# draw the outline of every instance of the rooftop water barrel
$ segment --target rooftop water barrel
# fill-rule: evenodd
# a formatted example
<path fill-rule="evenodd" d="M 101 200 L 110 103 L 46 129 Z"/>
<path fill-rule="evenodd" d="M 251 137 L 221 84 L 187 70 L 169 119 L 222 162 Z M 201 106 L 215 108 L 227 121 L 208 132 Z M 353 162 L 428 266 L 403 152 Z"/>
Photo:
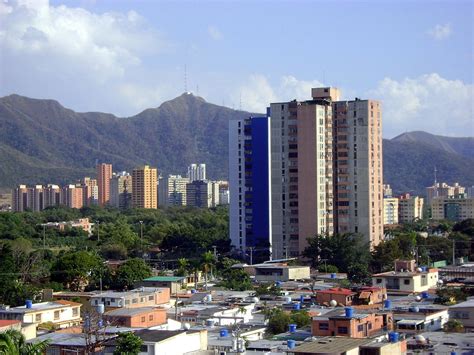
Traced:
<path fill-rule="evenodd" d="M 293 304 L 293 309 L 295 310 L 299 310 L 301 309 L 301 305 L 300 302 L 297 302 Z"/>
<path fill-rule="evenodd" d="M 399 341 L 399 333 L 395 332 L 390 332 L 389 335 L 389 340 L 391 343 L 395 343 Z"/>
<path fill-rule="evenodd" d="M 331 273 L 330 276 L 331 279 L 336 279 L 337 275 L 336 273 Z"/>
<path fill-rule="evenodd" d="M 354 316 L 353 315 L 354 311 L 352 307 L 346 307 L 345 310 L 345 316 L 350 318 Z"/>
<path fill-rule="evenodd" d="M 191 289 L 191 294 L 195 294 L 197 292 L 196 289 L 192 288 L 194 289 Z"/>
<path fill-rule="evenodd" d="M 295 333 L 296 331 L 297 325 L 295 324 L 289 324 L 289 332 L 291 333 Z"/>
<path fill-rule="evenodd" d="M 103 303 L 101 303 L 97 305 L 96 308 L 97 312 L 100 314 L 104 314 L 105 310 L 105 307 Z"/>
<path fill-rule="evenodd" d="M 390 309 L 391 307 L 391 300 L 388 299 L 384 301 L 384 308 L 386 309 Z"/>
<path fill-rule="evenodd" d="M 429 298 L 429 295 L 427 291 L 423 291 L 421 294 L 421 296 L 424 300 L 425 299 Z"/>
<path fill-rule="evenodd" d="M 228 335 L 228 330 L 226 328 L 222 328 L 220 331 L 220 337 L 227 337 Z"/>
<path fill-rule="evenodd" d="M 296 346 L 296 341 L 291 339 L 287 340 L 287 345 L 288 349 L 294 349 Z"/>
<path fill-rule="evenodd" d="M 25 303 L 25 305 L 27 309 L 31 309 L 33 304 L 32 300 L 26 300 Z"/>

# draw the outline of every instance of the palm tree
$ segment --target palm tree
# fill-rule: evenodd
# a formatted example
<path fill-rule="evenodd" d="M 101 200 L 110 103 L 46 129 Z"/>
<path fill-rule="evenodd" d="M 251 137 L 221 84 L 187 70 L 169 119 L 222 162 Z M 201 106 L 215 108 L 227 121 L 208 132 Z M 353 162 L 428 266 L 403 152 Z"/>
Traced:
<path fill-rule="evenodd" d="M 23 335 L 17 330 L 10 329 L 0 334 L 0 355 L 42 355 L 45 351 L 48 346 L 49 342 L 48 340 L 34 343 L 26 343 Z"/>
<path fill-rule="evenodd" d="M 175 273 L 176 276 L 187 276 L 187 271 L 189 266 L 189 262 L 188 259 L 184 258 L 179 258 L 178 261 L 178 267 Z"/>
<path fill-rule="evenodd" d="M 201 265 L 204 273 L 205 281 L 205 289 L 207 292 L 208 288 L 207 282 L 208 280 L 208 272 L 211 270 L 215 260 L 213 253 L 209 251 L 206 251 L 202 256 Z"/>

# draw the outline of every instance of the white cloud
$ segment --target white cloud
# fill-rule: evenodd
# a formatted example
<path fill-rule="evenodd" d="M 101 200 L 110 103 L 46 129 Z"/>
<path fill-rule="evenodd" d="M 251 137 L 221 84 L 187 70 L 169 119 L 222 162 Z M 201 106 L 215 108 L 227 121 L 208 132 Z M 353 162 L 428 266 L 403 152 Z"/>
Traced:
<path fill-rule="evenodd" d="M 383 108 L 383 124 L 385 136 L 392 137 L 405 131 L 422 130 L 439 135 L 474 136 L 474 121 L 473 104 L 474 100 L 473 85 L 465 83 L 459 80 L 448 80 L 435 73 L 431 73 L 414 78 L 408 78 L 398 81 L 388 78 L 383 79 L 378 85 L 376 89 L 369 92 L 367 96 L 382 100 Z"/>
<path fill-rule="evenodd" d="M 214 25 L 210 25 L 208 28 L 208 33 L 210 37 L 214 40 L 219 40 L 223 39 L 223 35 L 221 31 L 215 26 Z"/>
<path fill-rule="evenodd" d="M 428 31 L 429 35 L 436 40 L 442 40 L 446 39 L 450 37 L 452 33 L 451 25 L 449 23 L 442 25 L 438 24 L 433 28 Z"/>
<path fill-rule="evenodd" d="M 277 84 L 273 87 L 265 76 L 260 74 L 254 74 L 249 77 L 244 85 L 240 87 L 241 98 L 242 102 L 242 109 L 253 112 L 265 112 L 267 106 L 272 102 L 287 101 L 295 99 L 300 100 L 306 100 L 311 98 L 311 88 L 316 87 L 325 86 L 318 80 L 307 81 L 298 79 L 290 75 L 282 76 Z"/>
<path fill-rule="evenodd" d="M 117 108 L 126 109 L 126 101 L 131 95 L 121 96 L 124 91 L 121 83 L 135 80 L 145 57 L 158 54 L 169 47 L 160 34 L 142 17 L 134 11 L 97 14 L 84 9 L 50 5 L 48 0 L 28 0 L 8 1 L 0 0 L 0 41 L 2 90 L 4 94 L 12 92 L 38 97 L 51 96 L 67 104 L 72 104 L 80 108 L 87 108 L 87 104 L 100 101 L 98 97 L 87 98 L 86 95 L 98 95 Z M 117 109 L 109 108 L 116 113 Z"/>

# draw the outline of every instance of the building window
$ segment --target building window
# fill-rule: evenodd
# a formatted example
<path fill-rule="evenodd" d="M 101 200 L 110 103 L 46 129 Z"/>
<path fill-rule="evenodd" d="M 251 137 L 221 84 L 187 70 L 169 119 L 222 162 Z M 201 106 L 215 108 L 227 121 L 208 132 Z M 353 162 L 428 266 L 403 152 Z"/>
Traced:
<path fill-rule="evenodd" d="M 154 300 L 154 296 L 152 295 L 148 297 L 149 301 L 153 301 Z"/>
<path fill-rule="evenodd" d="M 338 327 L 338 334 L 348 334 L 348 328 L 346 327 Z"/>
<path fill-rule="evenodd" d="M 149 321 L 153 321 L 153 315 L 149 315 Z"/>
<path fill-rule="evenodd" d="M 54 311 L 54 320 L 59 320 L 60 316 L 60 311 L 58 310 L 59 311 Z"/>
<path fill-rule="evenodd" d="M 409 279 L 405 279 L 404 282 L 405 285 L 409 285 L 410 284 L 410 280 Z"/>
<path fill-rule="evenodd" d="M 41 322 L 42 317 L 41 313 L 39 313 L 35 315 L 35 322 Z"/>
<path fill-rule="evenodd" d="M 73 308 L 72 312 L 74 317 L 77 317 L 79 313 L 79 308 Z"/>
<path fill-rule="evenodd" d="M 328 323 L 319 323 L 319 330 L 328 330 L 329 328 L 329 327 Z"/>
<path fill-rule="evenodd" d="M 146 320 L 146 317 L 144 316 L 141 317 L 141 321 L 143 324 Z"/>
<path fill-rule="evenodd" d="M 132 299 L 132 303 L 134 304 L 138 303 L 138 299 Z"/>
<path fill-rule="evenodd" d="M 364 327 L 363 327 L 362 323 L 361 325 L 358 325 L 357 331 L 360 332 L 362 332 Z"/>

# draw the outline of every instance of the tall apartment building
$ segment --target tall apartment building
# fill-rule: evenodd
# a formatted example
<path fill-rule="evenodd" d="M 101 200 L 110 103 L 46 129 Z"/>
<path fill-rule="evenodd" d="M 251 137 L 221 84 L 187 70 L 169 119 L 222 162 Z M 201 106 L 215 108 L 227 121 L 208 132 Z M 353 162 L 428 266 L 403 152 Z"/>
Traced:
<path fill-rule="evenodd" d="M 383 184 L 383 197 L 390 197 L 388 198 L 392 197 L 393 194 L 391 186 L 388 184 Z"/>
<path fill-rule="evenodd" d="M 468 197 L 464 194 L 457 194 L 459 195 L 444 197 L 437 197 L 432 199 L 431 204 L 431 211 L 433 220 L 442 220 L 461 221 L 467 219 L 474 219 L 474 198 Z"/>
<path fill-rule="evenodd" d="M 372 248 L 383 239 L 383 219 L 382 215 L 383 203 L 383 170 L 382 137 L 382 112 L 380 102 L 372 100 L 361 100 L 357 98 L 352 101 L 339 101 L 333 103 L 333 118 L 334 126 L 333 130 L 334 164 L 334 203 L 335 233 L 362 233 Z"/>
<path fill-rule="evenodd" d="M 110 205 L 122 209 L 126 209 L 132 207 L 132 176 L 124 171 L 119 173 L 114 173 L 110 181 Z"/>
<path fill-rule="evenodd" d="M 84 177 L 84 178 L 80 180 L 80 184 L 83 190 L 83 200 L 84 206 L 88 206 L 97 205 L 99 196 L 98 191 L 98 183 L 96 179 L 93 179 L 89 177 Z"/>
<path fill-rule="evenodd" d="M 271 252 L 272 226 L 271 202 L 270 195 L 271 188 L 270 143 L 270 117 L 251 117 L 243 119 L 229 121 L 229 183 L 231 199 L 229 212 L 230 236 L 232 244 L 243 255 L 249 247 L 257 249 L 255 254 L 257 262 L 267 260 Z"/>
<path fill-rule="evenodd" d="M 186 201 L 186 185 L 190 182 L 189 178 L 178 175 L 170 175 L 166 178 L 160 179 L 158 187 L 159 192 L 159 204 L 164 207 L 171 206 L 185 206 L 187 202 Z"/>
<path fill-rule="evenodd" d="M 72 185 L 67 185 L 62 188 L 61 198 L 62 200 L 62 204 L 68 207 L 80 209 L 84 206 L 83 199 L 83 187 L 74 185 L 70 184 Z"/>
<path fill-rule="evenodd" d="M 198 180 L 191 182 L 186 185 L 186 205 L 193 207 L 207 208 L 216 207 L 216 196 L 219 197 L 219 192 L 218 185 L 212 182 L 208 181 Z"/>
<path fill-rule="evenodd" d="M 400 196 L 399 201 L 399 223 L 410 223 L 417 219 L 423 219 L 423 213 L 424 199 L 420 197 L 416 196 L 412 196 L 407 193 Z"/>
<path fill-rule="evenodd" d="M 48 184 L 44 189 L 44 208 L 52 206 L 56 206 L 61 205 L 61 188 L 57 185 L 52 184 Z"/>
<path fill-rule="evenodd" d="M 35 187 L 28 187 L 25 185 L 18 185 L 12 192 L 12 210 L 17 212 L 21 212 L 26 210 L 37 211 L 42 211 L 45 207 L 45 194 L 44 189 L 42 185 L 35 185 Z"/>
<path fill-rule="evenodd" d="M 146 165 L 139 168 L 134 169 L 132 173 L 132 206 L 135 208 L 147 208 L 156 209 L 158 205 L 157 184 L 157 169 Z"/>
<path fill-rule="evenodd" d="M 206 164 L 192 164 L 188 166 L 188 169 L 187 176 L 190 181 L 190 182 L 197 181 L 202 181 L 206 180 Z"/>
<path fill-rule="evenodd" d="M 301 102 L 295 101 L 270 104 L 270 167 L 271 185 L 270 189 L 272 258 L 300 255 L 307 245 L 307 239 L 317 234 L 350 233 L 362 233 L 371 246 L 377 245 L 383 236 L 382 127 L 381 108 L 379 102 L 370 100 L 339 101 L 339 90 L 332 88 L 313 88 L 311 100 Z M 230 127 L 230 174 L 239 163 L 236 145 L 238 141 L 237 127 Z M 237 178 L 234 172 L 234 180 L 231 178 L 231 210 L 239 201 L 232 202 L 240 193 L 234 185 Z M 231 237 L 235 246 L 237 228 L 231 228 Z M 249 146 L 249 151 L 266 146 L 265 139 L 261 145 Z M 250 210 L 245 217 L 249 219 L 251 215 Z"/>
<path fill-rule="evenodd" d="M 384 197 L 383 202 L 383 224 L 386 225 L 395 225 L 399 223 L 399 199 L 395 197 Z"/>
<path fill-rule="evenodd" d="M 459 185 L 459 183 L 455 183 L 451 186 L 445 183 L 439 183 L 435 182 L 434 185 L 426 188 L 427 204 L 430 205 L 433 198 L 440 197 L 450 197 L 466 193 L 465 192 L 465 188 Z"/>
<path fill-rule="evenodd" d="M 109 203 L 110 197 L 110 180 L 112 177 L 112 164 L 101 163 L 97 165 L 97 173 L 98 195 L 98 201 L 100 206 L 103 206 Z"/>

